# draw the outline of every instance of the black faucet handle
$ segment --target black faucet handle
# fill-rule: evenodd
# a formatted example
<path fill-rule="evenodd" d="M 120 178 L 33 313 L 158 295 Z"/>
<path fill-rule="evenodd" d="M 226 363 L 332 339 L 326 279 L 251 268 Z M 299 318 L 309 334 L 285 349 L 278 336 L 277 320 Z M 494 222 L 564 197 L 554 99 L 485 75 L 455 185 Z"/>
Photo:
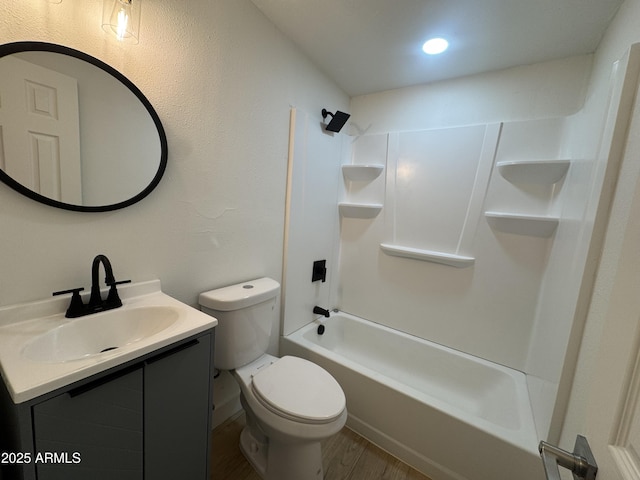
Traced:
<path fill-rule="evenodd" d="M 79 292 L 84 291 L 84 288 L 80 287 L 81 288 L 78 288 L 60 291 L 54 292 L 53 291 L 52 295 L 55 296 L 66 294 L 70 294 L 68 293 L 74 294 L 75 297 L 76 293 L 79 297 Z"/>
<path fill-rule="evenodd" d="M 85 289 L 83 288 L 75 288 L 75 289 L 53 292 L 53 296 L 61 295 L 71 293 L 72 295 L 71 301 L 68 307 L 66 312 L 65 317 L 70 318 L 75 318 L 84 315 L 85 310 L 85 306 L 83 301 L 79 293 Z"/>
<path fill-rule="evenodd" d="M 107 282 L 106 285 L 112 287 L 123 284 L 131 283 L 131 282 L 130 278 L 129 280 L 115 281 L 111 282 Z"/>
<path fill-rule="evenodd" d="M 116 308 L 122 306 L 122 302 L 117 291 L 116 286 L 122 284 L 130 283 L 132 280 L 125 280 L 121 281 L 108 282 L 107 284 L 110 288 L 105 303 L 110 308 Z"/>

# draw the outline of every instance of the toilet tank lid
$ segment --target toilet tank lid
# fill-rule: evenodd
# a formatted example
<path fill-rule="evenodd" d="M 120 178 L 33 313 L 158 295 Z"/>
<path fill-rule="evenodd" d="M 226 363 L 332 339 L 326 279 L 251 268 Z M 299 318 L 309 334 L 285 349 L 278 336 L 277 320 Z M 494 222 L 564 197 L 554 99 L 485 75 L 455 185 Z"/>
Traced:
<path fill-rule="evenodd" d="M 270 278 L 266 277 L 241 283 L 204 292 L 199 295 L 199 304 L 204 307 L 219 311 L 231 311 L 251 306 L 276 297 L 279 291 L 280 285 L 278 282 Z"/>

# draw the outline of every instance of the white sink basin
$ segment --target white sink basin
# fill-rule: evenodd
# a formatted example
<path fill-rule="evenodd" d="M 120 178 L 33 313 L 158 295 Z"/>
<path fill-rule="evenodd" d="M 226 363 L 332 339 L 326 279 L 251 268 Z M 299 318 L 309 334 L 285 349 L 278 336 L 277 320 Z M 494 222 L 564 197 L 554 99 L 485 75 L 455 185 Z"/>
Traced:
<path fill-rule="evenodd" d="M 0 372 L 14 403 L 22 403 L 125 363 L 134 362 L 163 348 L 204 333 L 217 325 L 216 319 L 163 293 L 158 280 L 124 285 L 118 289 L 123 305 L 115 309 L 72 319 L 64 317 L 70 299 L 58 296 L 36 302 L 0 307 Z"/>
<path fill-rule="evenodd" d="M 159 333 L 175 323 L 179 315 L 178 309 L 167 306 L 146 306 L 128 309 L 118 309 L 83 317 L 48 331 L 28 342 L 23 351 L 24 356 L 34 361 L 52 363 L 65 362 L 81 359 L 89 356 L 103 354 L 136 342 Z"/>

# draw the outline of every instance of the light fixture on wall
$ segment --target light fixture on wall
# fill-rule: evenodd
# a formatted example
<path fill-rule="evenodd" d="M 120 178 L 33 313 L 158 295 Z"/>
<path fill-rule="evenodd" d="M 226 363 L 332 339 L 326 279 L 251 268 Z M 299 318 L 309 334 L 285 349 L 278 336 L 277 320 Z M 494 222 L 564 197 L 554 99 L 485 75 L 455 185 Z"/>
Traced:
<path fill-rule="evenodd" d="M 118 39 L 125 42 L 137 44 L 139 40 L 140 14 L 141 8 L 141 0 L 103 0 L 103 5 L 102 26 L 105 31 L 115 34 Z"/>

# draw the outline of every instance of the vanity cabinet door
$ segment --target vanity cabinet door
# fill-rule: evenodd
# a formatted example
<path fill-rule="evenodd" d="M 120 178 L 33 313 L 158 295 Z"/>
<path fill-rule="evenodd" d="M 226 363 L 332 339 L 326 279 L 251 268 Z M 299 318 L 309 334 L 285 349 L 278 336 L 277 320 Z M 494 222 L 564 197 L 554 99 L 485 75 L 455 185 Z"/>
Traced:
<path fill-rule="evenodd" d="M 176 479 L 207 480 L 209 467 L 212 398 L 211 393 L 212 334 L 206 334 L 179 346 L 147 361 L 144 374 L 145 392 L 145 476 L 147 480 L 172 480 Z"/>
<path fill-rule="evenodd" d="M 143 370 L 140 365 L 112 374 L 43 402 L 32 406 L 36 457 L 34 461 L 38 480 L 114 480 L 139 480 L 143 477 Z"/>

